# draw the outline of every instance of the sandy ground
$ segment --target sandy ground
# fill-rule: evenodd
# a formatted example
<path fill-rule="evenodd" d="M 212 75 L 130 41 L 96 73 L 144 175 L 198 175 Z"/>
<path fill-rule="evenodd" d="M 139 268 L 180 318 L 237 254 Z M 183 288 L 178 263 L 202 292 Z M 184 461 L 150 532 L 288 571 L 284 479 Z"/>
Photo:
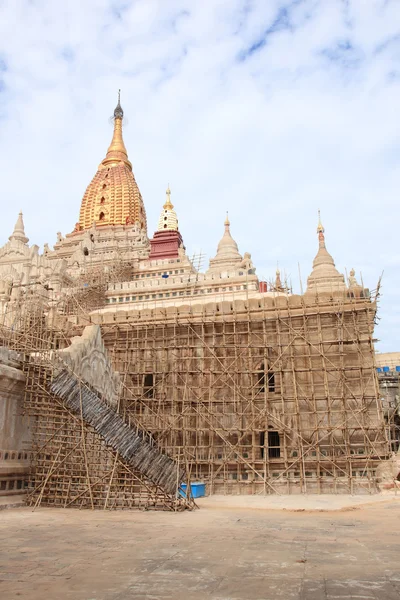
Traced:
<path fill-rule="evenodd" d="M 268 496 L 256 495 L 249 496 L 241 495 L 233 496 L 215 495 L 208 497 L 196 499 L 196 502 L 199 507 L 228 508 L 253 508 L 251 509 L 306 511 L 342 510 L 348 508 L 387 502 L 391 500 L 395 501 L 400 500 L 400 491 L 396 492 L 389 491 L 381 494 L 366 495 L 332 495 L 328 494 L 318 495 L 266 495 Z"/>
<path fill-rule="evenodd" d="M 330 497 L 280 497 L 211 497 L 200 501 L 202 508 L 195 512 L 176 513 L 87 511 L 41 508 L 35 511 L 26 508 L 0 511 L 0 599 L 47 600 L 164 600 L 168 599 L 257 600 L 295 599 L 308 600 L 392 600 L 400 598 L 400 541 L 398 531 L 400 500 L 392 496 Z M 276 510 L 279 501 L 285 510 Z"/>

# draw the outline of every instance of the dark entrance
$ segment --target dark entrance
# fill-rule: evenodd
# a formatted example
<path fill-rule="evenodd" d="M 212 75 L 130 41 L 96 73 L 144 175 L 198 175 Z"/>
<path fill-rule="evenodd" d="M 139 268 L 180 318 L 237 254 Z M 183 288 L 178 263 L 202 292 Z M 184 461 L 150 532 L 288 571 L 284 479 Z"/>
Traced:
<path fill-rule="evenodd" d="M 269 430 L 268 432 L 264 432 L 260 432 L 260 448 L 261 458 L 264 458 L 265 448 L 265 443 L 266 433 L 268 434 L 268 458 L 280 458 L 280 437 L 278 432 Z"/>
<path fill-rule="evenodd" d="M 280 458 L 280 437 L 278 432 L 276 431 L 268 431 L 268 454 L 269 458 Z"/>
<path fill-rule="evenodd" d="M 144 396 L 149 398 L 153 398 L 154 396 L 154 381 L 153 374 L 146 374 L 144 378 Z"/>

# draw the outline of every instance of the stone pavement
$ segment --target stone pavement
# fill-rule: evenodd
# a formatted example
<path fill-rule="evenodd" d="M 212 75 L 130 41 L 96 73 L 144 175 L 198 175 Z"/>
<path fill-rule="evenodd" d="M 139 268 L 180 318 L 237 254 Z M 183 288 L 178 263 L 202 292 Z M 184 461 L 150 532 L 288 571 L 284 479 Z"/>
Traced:
<path fill-rule="evenodd" d="M 241 508 L 204 508 L 191 513 L 117 512 L 87 511 L 40 508 L 34 512 L 26 508 L 0 512 L 0 600 L 143 600 L 205 600 L 275 600 L 279 599 L 314 600 L 396 600 L 400 598 L 400 541 L 398 531 L 400 501 L 393 499 L 376 504 L 325 512 L 298 512 Z"/>

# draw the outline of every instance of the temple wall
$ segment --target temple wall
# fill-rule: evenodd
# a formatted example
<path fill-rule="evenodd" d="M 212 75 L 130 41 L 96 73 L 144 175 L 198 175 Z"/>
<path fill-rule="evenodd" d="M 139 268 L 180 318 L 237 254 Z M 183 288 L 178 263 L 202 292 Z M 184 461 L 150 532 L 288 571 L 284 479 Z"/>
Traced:
<path fill-rule="evenodd" d="M 26 492 L 25 490 L 29 472 L 30 458 L 30 448 L 31 436 L 29 419 L 21 414 L 24 396 L 25 376 L 21 370 L 17 354 L 4 348 L 0 348 L 0 508 L 22 502 Z"/>
<path fill-rule="evenodd" d="M 156 439 L 173 456 L 183 455 L 191 464 L 194 478 L 204 479 L 213 493 L 255 493 L 272 490 L 292 493 L 308 491 L 329 492 L 375 490 L 374 477 L 376 464 L 387 456 L 388 451 L 374 365 L 373 326 L 375 307 L 371 302 L 348 301 L 342 296 L 334 301 L 330 296 L 318 303 L 315 299 L 300 297 L 251 299 L 247 301 L 212 303 L 198 307 L 189 305 L 131 312 L 125 310 L 93 316 L 102 328 L 103 338 L 116 369 L 120 372 L 125 384 L 122 394 L 123 405 Z"/>

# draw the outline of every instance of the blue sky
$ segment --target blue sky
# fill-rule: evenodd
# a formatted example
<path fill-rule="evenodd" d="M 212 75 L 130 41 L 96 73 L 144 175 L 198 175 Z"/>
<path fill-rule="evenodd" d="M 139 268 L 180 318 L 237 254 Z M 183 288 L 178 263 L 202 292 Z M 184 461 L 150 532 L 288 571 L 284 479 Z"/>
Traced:
<path fill-rule="evenodd" d="M 154 232 L 169 181 L 188 255 L 201 250 L 207 257 L 213 256 L 222 233 L 225 213 L 229 209 L 232 233 L 242 252 L 250 251 L 260 277 L 271 280 L 278 263 L 299 293 L 299 269 L 304 285 L 317 249 L 317 211 L 320 207 L 328 248 L 342 273 L 354 268 L 372 290 L 384 270 L 377 333 L 379 351 L 400 350 L 400 314 L 398 310 L 400 252 L 398 240 L 400 169 L 400 4 L 399 0 L 95 0 L 59 2 L 52 0 L 0 0 L 0 153 L 3 198 L 0 243 L 4 243 L 13 228 L 19 209 L 23 210 L 27 234 L 32 244 L 55 243 L 57 231 L 70 232 L 78 218 L 81 198 L 105 153 L 112 133 L 110 122 L 119 87 L 127 122 L 123 136 L 146 207 L 150 234 Z"/>

